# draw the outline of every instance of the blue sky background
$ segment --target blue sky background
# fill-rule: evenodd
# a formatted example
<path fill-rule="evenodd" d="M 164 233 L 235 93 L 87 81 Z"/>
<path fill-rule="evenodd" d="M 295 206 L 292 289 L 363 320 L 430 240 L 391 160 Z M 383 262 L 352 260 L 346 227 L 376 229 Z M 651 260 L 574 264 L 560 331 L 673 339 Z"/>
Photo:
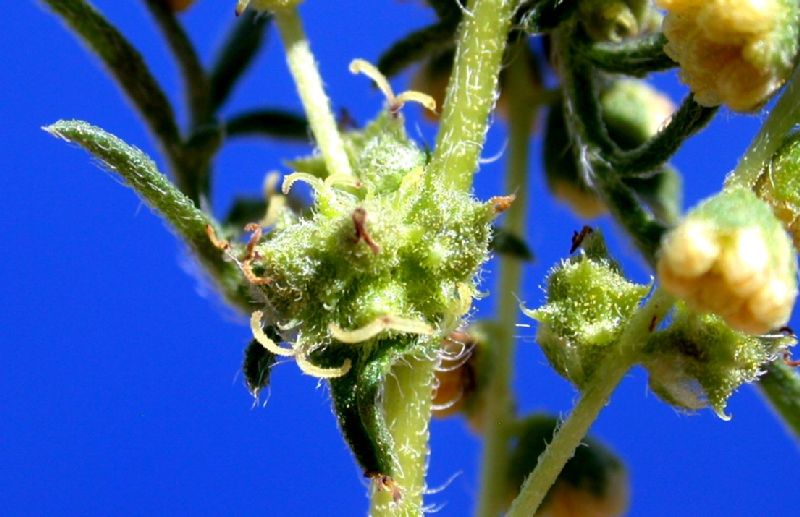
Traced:
<path fill-rule="evenodd" d="M 237 371 L 250 333 L 245 320 L 228 309 L 199 281 L 179 242 L 131 191 L 93 164 L 88 155 L 45 134 L 39 128 L 60 118 L 87 119 L 153 154 L 154 144 L 98 62 L 39 4 L 25 0 L 5 9 L 0 22 L 0 166 L 1 295 L 0 328 L 0 506 L 4 515 L 250 514 L 273 515 L 357 515 L 366 512 L 366 487 L 336 428 L 326 389 L 288 363 L 274 368 L 271 395 L 265 407 L 255 407 Z M 637 369 L 626 378 L 593 430 L 626 461 L 632 481 L 632 515 L 792 515 L 799 469 L 797 447 L 751 387 L 742 388 L 730 401 L 731 422 L 722 422 L 708 410 L 689 416 L 676 412 L 647 391 L 645 374 Z M 364 122 L 380 108 L 382 100 L 364 78 L 350 76 L 346 66 L 354 56 L 374 61 L 387 44 L 433 17 L 415 1 L 309 0 L 302 11 L 333 102 Z M 674 162 L 686 174 L 687 206 L 715 191 L 759 126 L 759 116 L 741 117 L 723 110 L 711 126 L 688 144 Z M 444 504 L 441 515 L 466 515 L 475 504 L 480 441 L 457 419 L 433 423 L 429 485 L 436 488 L 458 473 L 449 486 L 428 498 L 431 504 Z M 543 300 L 539 286 L 547 269 L 568 252 L 570 234 L 582 224 L 547 196 L 538 161 L 539 145 L 533 142 L 529 240 L 538 260 L 528 267 L 520 299 L 530 306 Z M 217 213 L 224 213 L 234 192 L 258 192 L 264 173 L 308 148 L 250 139 L 229 144 L 218 160 L 214 197 Z M 547 367 L 532 338 L 533 329 L 521 329 L 515 384 L 521 409 L 566 414 L 575 398 L 575 391 Z M 174 100 L 179 100 L 180 85 L 173 63 L 140 1 L 95 0 L 95 4 L 128 35 L 143 54 Z M 273 36 L 227 110 L 252 106 L 300 106 L 283 63 L 280 45 Z M 232 20 L 233 0 L 203 0 L 183 18 L 207 62 Z M 611 229 L 607 238 L 631 275 L 643 282 L 649 274 L 621 234 Z M 480 170 L 478 192 L 482 198 L 503 193 L 501 160 Z M 409 131 L 432 141 L 435 128 L 409 110 Z M 485 155 L 495 155 L 504 146 L 504 129 L 501 122 L 491 129 Z M 655 80 L 678 101 L 685 91 L 669 74 Z M 492 298 L 479 303 L 482 316 L 492 314 Z M 489 264 L 485 288 L 491 290 L 495 265 Z"/>

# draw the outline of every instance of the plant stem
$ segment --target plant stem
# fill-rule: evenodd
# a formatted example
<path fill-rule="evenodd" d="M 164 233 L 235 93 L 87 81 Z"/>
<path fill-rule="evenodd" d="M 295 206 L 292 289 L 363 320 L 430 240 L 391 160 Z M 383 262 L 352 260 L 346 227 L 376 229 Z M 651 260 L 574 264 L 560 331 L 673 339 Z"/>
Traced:
<path fill-rule="evenodd" d="M 539 458 L 537 466 L 522 486 L 519 496 L 515 499 L 508 513 L 508 517 L 529 517 L 535 514 L 541 503 L 566 463 L 573 455 L 575 451 L 622 378 L 638 358 L 638 352 L 658 323 L 672 306 L 674 300 L 671 295 L 657 289 L 645 305 L 634 315 L 621 335 L 619 342 L 619 353 L 607 356 L 597 370 L 592 380 L 583 392 L 579 401 L 568 418 L 559 429 L 552 441 Z"/>
<path fill-rule="evenodd" d="M 758 385 L 760 390 L 770 403 L 772 407 L 782 418 L 787 427 L 796 437 L 800 438 L 800 375 L 791 367 L 779 359 L 767 366 L 767 372 L 759 381 Z"/>
<path fill-rule="evenodd" d="M 755 138 L 735 169 L 726 180 L 726 187 L 733 186 L 743 186 L 750 188 L 754 185 L 763 167 L 782 144 L 793 128 L 800 120 L 800 65 L 794 71 L 782 95 Z"/>
<path fill-rule="evenodd" d="M 515 294 L 519 289 L 522 272 L 522 262 L 514 258 L 503 258 L 500 267 L 500 276 L 497 293 L 498 299 L 496 333 L 493 337 L 493 345 L 487 352 L 491 354 L 492 373 L 485 397 L 488 402 L 484 421 L 485 441 L 482 461 L 481 488 L 477 514 L 485 517 L 498 515 L 504 506 L 509 451 L 508 442 L 508 429 L 515 421 L 513 402 L 510 390 L 510 383 L 513 372 L 514 342 L 514 332 L 518 312 Z M 517 45 L 519 52 L 513 53 L 516 57 L 508 69 L 509 125 L 509 153 L 507 165 L 506 191 L 516 193 L 516 199 L 505 215 L 504 229 L 515 235 L 524 235 L 527 203 L 527 179 L 531 122 L 536 110 L 534 85 L 525 57 L 521 54 L 526 45 L 524 40 Z"/>
<path fill-rule="evenodd" d="M 425 490 L 425 476 L 427 468 L 429 429 L 435 361 L 427 358 L 415 358 L 405 361 L 400 361 L 393 368 L 385 383 L 384 400 L 384 411 L 394 443 L 394 447 L 398 463 L 397 474 L 394 480 L 401 492 L 402 498 L 395 504 L 391 492 L 384 490 L 376 490 L 372 493 L 370 515 L 373 517 L 423 514 L 423 498 Z"/>
<path fill-rule="evenodd" d="M 329 175 L 352 176 L 352 170 L 339 132 L 313 55 L 296 8 L 275 9 L 274 15 L 285 49 L 287 62 L 306 112 L 309 123 L 326 165 Z"/>
<path fill-rule="evenodd" d="M 470 13 L 464 15 L 459 32 L 459 39 L 450 82 L 448 87 L 434 153 L 426 176 L 429 182 L 441 180 L 457 189 L 467 190 L 472 188 L 472 176 L 476 172 L 488 125 L 488 117 L 495 103 L 499 74 L 512 16 L 519 2 L 515 0 L 469 0 L 465 9 Z"/>

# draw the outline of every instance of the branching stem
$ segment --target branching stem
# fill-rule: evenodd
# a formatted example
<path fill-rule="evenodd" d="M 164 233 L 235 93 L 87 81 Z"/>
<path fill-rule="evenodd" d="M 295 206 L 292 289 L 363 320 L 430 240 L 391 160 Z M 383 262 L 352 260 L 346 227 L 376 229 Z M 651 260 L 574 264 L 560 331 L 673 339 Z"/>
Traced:
<path fill-rule="evenodd" d="M 579 401 L 568 418 L 559 429 L 551 442 L 539 458 L 537 466 L 533 472 L 526 480 L 508 513 L 508 517 L 528 517 L 533 516 L 566 463 L 570 459 L 616 387 L 626 373 L 637 360 L 639 351 L 656 325 L 671 308 L 674 300 L 669 294 L 657 289 L 643 308 L 638 311 L 630 321 L 620 338 L 617 354 L 607 356 L 597 370 L 591 382 L 584 390 Z"/>

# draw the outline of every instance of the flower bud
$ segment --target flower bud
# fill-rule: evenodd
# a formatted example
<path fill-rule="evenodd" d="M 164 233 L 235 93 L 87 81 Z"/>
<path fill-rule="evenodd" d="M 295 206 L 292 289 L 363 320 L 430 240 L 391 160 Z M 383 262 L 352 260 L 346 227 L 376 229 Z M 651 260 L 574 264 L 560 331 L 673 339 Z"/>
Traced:
<path fill-rule="evenodd" d="M 686 300 L 691 308 L 701 313 L 712 312 L 722 317 L 732 328 L 754 335 L 761 334 L 782 326 L 788 321 L 797 293 L 795 253 L 788 237 L 769 207 L 749 190 L 737 188 L 723 192 L 703 202 L 690 212 L 683 222 L 664 237 L 659 254 L 657 268 L 659 279 L 667 291 Z"/>
<path fill-rule="evenodd" d="M 624 514 L 629 504 L 629 482 L 627 473 L 622 463 L 611 451 L 596 440 L 586 437 L 566 464 L 546 496 L 535 517 L 616 517 Z M 558 420 L 546 415 L 532 415 L 519 424 L 518 436 L 509 461 L 509 501 L 516 496 L 524 480 L 536 466 L 539 457 L 556 432 Z"/>
<path fill-rule="evenodd" d="M 589 382 L 600 360 L 616 343 L 624 325 L 637 309 L 640 301 L 648 293 L 649 287 L 632 283 L 622 276 L 617 265 L 609 259 L 581 250 L 578 254 L 551 270 L 547 279 L 547 304 L 535 310 L 522 309 L 525 314 L 539 322 L 537 333 L 537 341 L 554 369 L 580 388 Z M 593 239 L 601 239 L 596 231 Z"/>
<path fill-rule="evenodd" d="M 764 104 L 773 93 L 783 84 L 792 68 L 798 51 L 798 28 L 800 9 L 796 0 L 657 0 L 657 5 L 668 10 L 662 27 L 668 41 L 664 51 L 681 66 L 680 76 L 693 92 L 698 103 L 709 107 L 724 104 L 736 111 L 754 111 Z"/>
<path fill-rule="evenodd" d="M 579 5 L 579 18 L 588 35 L 596 41 L 606 41 L 617 42 L 623 39 L 640 33 L 644 27 L 647 16 L 649 4 L 647 0 L 583 0 Z"/>
<path fill-rule="evenodd" d="M 755 187 L 756 194 L 771 206 L 774 213 L 780 219 L 788 233 L 792 236 L 795 248 L 800 249 L 800 134 L 791 135 L 774 156 L 760 176 Z"/>
<path fill-rule="evenodd" d="M 709 406 L 723 419 L 728 419 L 724 412 L 729 397 L 742 384 L 754 381 L 762 374 L 764 364 L 776 358 L 788 346 L 794 346 L 796 338 L 782 334 L 763 337 L 754 337 L 731 329 L 722 318 L 712 314 L 699 315 L 683 303 L 679 303 L 670 326 L 665 330 L 653 333 L 647 343 L 643 363 L 650 375 L 650 387 L 658 396 L 671 405 L 684 409 L 695 410 Z"/>

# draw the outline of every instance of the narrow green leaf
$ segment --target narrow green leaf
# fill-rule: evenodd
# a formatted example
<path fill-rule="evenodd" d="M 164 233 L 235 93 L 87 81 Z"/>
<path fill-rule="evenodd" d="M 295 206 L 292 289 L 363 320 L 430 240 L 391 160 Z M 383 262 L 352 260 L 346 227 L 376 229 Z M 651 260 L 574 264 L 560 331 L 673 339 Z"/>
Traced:
<path fill-rule="evenodd" d="M 255 135 L 281 139 L 302 140 L 309 140 L 309 126 L 305 118 L 299 115 L 278 110 L 262 109 L 235 115 L 225 124 L 225 134 L 229 137 L 251 136 Z"/>
<path fill-rule="evenodd" d="M 210 92 L 210 110 L 215 111 L 227 100 L 235 85 L 250 65 L 264 41 L 266 30 L 272 17 L 251 10 L 244 13 L 229 34 L 218 54 L 209 76 Z"/>
<path fill-rule="evenodd" d="M 191 110 L 193 126 L 205 122 L 209 115 L 208 106 L 209 89 L 206 73 L 191 41 L 173 12 L 163 0 L 143 0 L 153 16 L 161 30 L 177 62 L 180 69 L 187 97 Z"/>
<path fill-rule="evenodd" d="M 241 282 L 239 273 L 233 264 L 224 261 L 221 252 L 211 244 L 206 232 L 207 225 L 216 226 L 212 218 L 196 207 L 192 201 L 178 190 L 157 168 L 154 162 L 138 148 L 129 145 L 117 137 L 83 121 L 60 121 L 43 129 L 54 136 L 79 145 L 101 161 L 105 167 L 119 175 L 147 204 L 168 221 L 173 228 L 191 247 L 219 285 L 224 295 L 232 302 L 246 310 L 250 308 L 248 289 Z"/>
<path fill-rule="evenodd" d="M 454 40 L 457 24 L 449 22 L 440 22 L 411 33 L 407 36 L 394 44 L 380 56 L 377 66 L 388 78 L 398 74 L 406 68 L 439 51 L 451 48 L 454 44 Z"/>
<path fill-rule="evenodd" d="M 43 0 L 47 5 L 57 14 L 106 65 L 117 82 L 131 100 L 152 131 L 161 142 L 170 157 L 174 159 L 179 154 L 179 133 L 171 105 L 139 53 L 116 28 L 84 0 Z"/>

